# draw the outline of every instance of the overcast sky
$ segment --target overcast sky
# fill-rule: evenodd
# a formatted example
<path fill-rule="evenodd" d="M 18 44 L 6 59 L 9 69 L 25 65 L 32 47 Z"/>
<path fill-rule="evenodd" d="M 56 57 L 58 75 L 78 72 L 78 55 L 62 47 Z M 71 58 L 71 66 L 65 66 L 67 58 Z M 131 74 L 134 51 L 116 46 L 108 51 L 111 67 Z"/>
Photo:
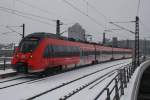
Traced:
<path fill-rule="evenodd" d="M 114 26 L 109 24 L 108 22 L 113 21 L 134 21 L 136 15 L 138 3 L 139 0 L 66 0 L 67 1 L 75 7 L 79 9 L 83 12 L 84 14 L 76 10 L 66 3 L 65 0 L 1 0 L 0 1 L 0 43 L 10 43 L 12 42 L 17 43 L 21 38 L 20 34 L 14 33 L 8 33 L 4 35 L 3 33 L 7 32 L 11 32 L 12 31 L 3 26 L 9 25 L 10 26 L 19 26 L 25 23 L 26 27 L 25 29 L 26 33 L 26 35 L 35 32 L 46 32 L 55 33 L 56 27 L 55 29 L 56 24 L 54 20 L 59 19 L 66 25 L 61 25 L 61 31 L 67 30 L 67 28 L 77 22 L 81 24 L 86 31 L 86 34 L 90 34 L 93 35 L 93 41 L 102 41 L 102 34 L 104 30 L 108 29 L 117 28 Z M 141 0 L 140 8 L 139 13 L 140 18 L 143 23 L 144 24 L 140 24 L 140 37 L 142 38 L 146 37 L 150 37 L 150 0 Z M 134 37 L 131 33 L 124 31 L 116 31 L 112 32 L 108 32 L 106 36 L 108 38 L 116 37 L 117 36 L 119 40 L 124 39 L 124 40 L 129 39 L 133 39 Z M 35 17 L 23 14 L 24 15 L 18 16 L 16 13 L 20 15 L 18 12 L 9 10 L 9 14 L 7 9 L 6 8 L 19 11 L 25 13 L 29 13 L 38 16 L 47 18 L 42 19 L 38 17 Z M 134 23 L 126 23 L 122 24 L 118 24 L 134 31 L 134 27 L 135 27 Z M 22 32 L 22 29 L 18 27 L 10 27 L 14 30 L 18 32 Z M 85 14 L 86 14 L 91 17 L 90 18 L 86 16 L 84 15 Z M 67 33 L 65 33 L 64 36 L 67 36 Z M 27 17 L 25 18 L 20 16 L 24 16 Z M 95 20 L 94 21 L 90 19 L 91 18 Z M 6 9 L 2 8 L 1 7 L 6 7 L 4 8 Z"/>

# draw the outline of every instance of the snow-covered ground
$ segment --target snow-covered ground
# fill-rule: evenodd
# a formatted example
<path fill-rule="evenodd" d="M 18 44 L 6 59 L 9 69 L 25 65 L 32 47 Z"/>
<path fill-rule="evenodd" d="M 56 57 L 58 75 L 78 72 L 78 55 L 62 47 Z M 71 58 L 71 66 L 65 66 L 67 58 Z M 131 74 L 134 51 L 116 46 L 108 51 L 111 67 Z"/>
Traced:
<path fill-rule="evenodd" d="M 9 73 L 16 72 L 14 70 L 9 67 L 9 68 L 8 70 L 8 66 L 10 66 L 11 62 L 10 61 L 6 61 L 5 65 L 6 63 L 6 67 L 4 71 L 3 68 L 4 70 L 4 62 L 2 61 L 0 61 L 0 75 Z"/>
<path fill-rule="evenodd" d="M 4 65 L 4 62 L 2 61 L 1 60 L 0 65 Z M 11 64 L 11 62 L 9 61 L 7 62 L 5 63 L 7 64 Z"/>
<path fill-rule="evenodd" d="M 27 99 L 34 96 L 46 91 L 54 88 L 61 85 L 76 79 L 78 80 L 65 85 L 60 88 L 52 90 L 34 99 L 39 100 L 57 100 L 67 95 L 78 88 L 90 82 L 99 77 L 102 77 L 100 80 L 101 82 L 97 85 L 91 89 L 89 88 L 91 87 L 98 82 L 95 82 L 69 98 L 67 99 L 72 100 L 93 100 L 97 95 L 109 82 L 116 74 L 116 73 L 113 74 L 104 80 L 102 80 L 109 75 L 107 75 L 104 77 L 103 78 L 102 76 L 109 72 L 109 73 L 118 68 L 131 62 L 131 59 L 125 59 L 127 60 L 122 60 L 105 63 L 79 69 L 63 73 L 52 76 L 46 78 L 33 81 L 24 83 L 19 85 L 17 85 L 10 87 L 2 89 L 1 90 L 2 87 L 10 85 L 21 82 L 32 80 L 33 79 L 20 79 L 3 83 L 0 83 L 0 99 L 5 100 L 22 100 Z M 78 78 L 82 77 L 95 71 L 103 69 L 112 65 L 116 65 L 115 66 L 108 68 L 104 70 L 88 76 L 81 79 L 79 79 Z M 6 81 L 6 79 L 2 79 L 0 82 L 5 81 Z"/>
<path fill-rule="evenodd" d="M 8 69 L 4 70 L 0 70 L 0 75 L 9 73 L 16 72 L 12 69 Z"/>

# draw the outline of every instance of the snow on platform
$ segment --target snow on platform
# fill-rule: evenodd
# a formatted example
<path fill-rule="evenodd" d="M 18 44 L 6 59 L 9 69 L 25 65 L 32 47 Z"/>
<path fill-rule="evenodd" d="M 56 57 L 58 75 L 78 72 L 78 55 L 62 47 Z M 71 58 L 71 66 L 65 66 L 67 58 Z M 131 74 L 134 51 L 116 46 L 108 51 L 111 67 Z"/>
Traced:
<path fill-rule="evenodd" d="M 0 70 L 0 75 L 11 73 L 16 72 L 12 69 L 8 69 L 4 70 Z"/>
<path fill-rule="evenodd" d="M 0 62 L 0 65 L 4 65 L 4 62 Z M 6 62 L 6 64 L 11 64 L 11 62 Z"/>
<path fill-rule="evenodd" d="M 9 68 L 6 67 L 10 66 L 11 62 L 9 61 L 6 62 L 6 66 L 5 70 L 3 70 L 4 64 L 4 62 L 2 61 L 0 61 L 0 75 L 11 73 L 15 72 L 13 69 Z"/>

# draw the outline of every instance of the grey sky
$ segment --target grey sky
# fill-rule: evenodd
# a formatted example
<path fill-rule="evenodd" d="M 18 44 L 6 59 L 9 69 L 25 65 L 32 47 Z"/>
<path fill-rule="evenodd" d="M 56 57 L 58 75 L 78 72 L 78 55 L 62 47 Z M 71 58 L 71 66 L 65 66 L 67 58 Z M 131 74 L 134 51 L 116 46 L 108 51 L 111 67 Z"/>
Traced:
<path fill-rule="evenodd" d="M 63 21 L 66 25 L 61 26 L 61 31 L 65 30 L 74 23 L 76 22 L 80 23 L 87 32 L 87 34 L 92 34 L 93 36 L 94 41 L 101 41 L 102 39 L 102 34 L 105 29 L 92 21 L 89 18 L 77 11 L 72 8 L 62 0 L 0 0 L 0 5 L 1 7 L 5 7 L 17 10 L 28 13 L 30 13 L 41 16 L 50 18 L 51 19 L 59 19 Z M 114 21 L 130 21 L 135 20 L 136 12 L 137 10 L 138 0 L 66 0 L 93 18 L 97 20 L 98 23 L 105 25 L 104 27 L 108 26 L 107 27 L 107 29 L 115 28 L 117 28 L 105 22 Z M 51 24 L 49 25 L 45 24 L 27 19 L 21 17 L 16 15 L 4 12 L 0 10 L 0 25 L 11 25 L 16 26 L 20 25 L 23 23 L 27 24 L 26 25 L 26 34 L 28 34 L 32 32 L 48 32 L 55 33 L 55 22 L 48 20 L 41 20 Z M 150 36 L 148 33 L 150 32 L 150 15 L 149 11 L 150 7 L 150 0 L 141 0 L 140 12 L 139 14 L 140 18 L 145 25 L 145 28 L 141 23 L 140 30 L 141 38 Z M 11 31 L 4 27 L 0 27 L 0 43 L 9 43 L 13 42 L 17 43 L 21 38 L 18 34 L 14 33 L 10 33 L 6 35 L 2 35 L 2 33 Z M 119 39 L 133 39 L 134 37 L 132 34 L 125 31 L 116 31 L 113 33 L 109 33 L 106 35 L 108 38 L 112 38 L 114 36 L 118 36 Z M 136 26 L 132 23 L 133 24 L 119 24 L 126 27 L 134 31 L 134 26 Z M 90 5 L 94 6 L 102 15 L 100 14 L 90 7 Z M 21 28 L 12 28 L 19 32 L 22 32 Z M 102 16 L 103 15 L 107 16 L 108 21 L 107 19 Z M 89 6 L 86 5 L 88 4 L 84 1 L 88 1 Z M 23 4 L 24 1 L 27 4 Z M 32 7 L 28 6 L 30 5 L 34 6 Z M 68 33 L 63 34 L 66 36 L 67 34 Z M 42 19 L 37 19 L 40 20 Z"/>

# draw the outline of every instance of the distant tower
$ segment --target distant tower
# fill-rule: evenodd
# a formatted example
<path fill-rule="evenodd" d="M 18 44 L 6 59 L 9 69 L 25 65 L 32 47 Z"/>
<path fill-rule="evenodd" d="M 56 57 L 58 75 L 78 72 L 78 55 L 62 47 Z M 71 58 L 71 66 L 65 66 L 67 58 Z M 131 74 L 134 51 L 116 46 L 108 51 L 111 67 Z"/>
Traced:
<path fill-rule="evenodd" d="M 86 41 L 86 38 L 85 31 L 79 23 L 77 23 L 72 26 L 68 28 L 68 38 L 72 38 L 76 40 L 85 41 Z"/>
<path fill-rule="evenodd" d="M 105 31 L 103 34 L 103 46 L 106 42 L 105 35 Z"/>

